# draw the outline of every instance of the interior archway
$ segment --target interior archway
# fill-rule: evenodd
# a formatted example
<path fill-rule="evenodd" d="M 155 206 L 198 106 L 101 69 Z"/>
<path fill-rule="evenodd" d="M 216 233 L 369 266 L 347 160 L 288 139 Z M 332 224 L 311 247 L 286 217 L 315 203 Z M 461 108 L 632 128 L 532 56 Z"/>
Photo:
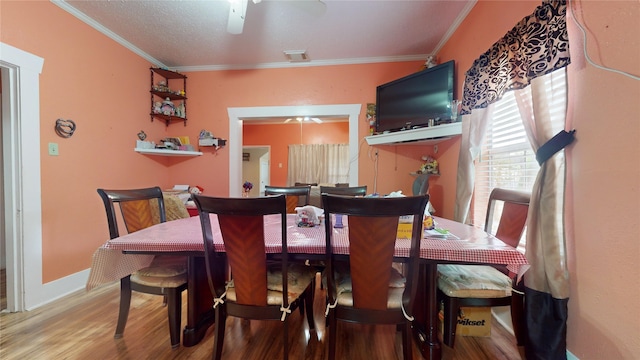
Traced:
<path fill-rule="evenodd" d="M 244 121 L 251 121 L 255 119 L 270 117 L 307 116 L 344 116 L 349 118 L 349 157 L 350 161 L 349 180 L 350 184 L 354 185 L 358 185 L 358 128 L 357 123 L 361 108 L 361 104 L 344 104 L 342 105 L 321 105 L 287 106 L 249 107 L 228 108 L 229 124 L 229 139 L 227 146 L 229 150 L 229 195 L 236 197 L 241 196 L 242 147 L 242 125 Z"/>

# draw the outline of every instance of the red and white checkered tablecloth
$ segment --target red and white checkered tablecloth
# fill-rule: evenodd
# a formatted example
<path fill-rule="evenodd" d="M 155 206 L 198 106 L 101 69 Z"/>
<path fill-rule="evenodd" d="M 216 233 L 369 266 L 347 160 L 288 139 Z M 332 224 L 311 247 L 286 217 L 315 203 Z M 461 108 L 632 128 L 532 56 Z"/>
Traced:
<path fill-rule="evenodd" d="M 190 217 L 159 224 L 109 241 L 96 251 L 93 257 L 91 272 L 87 285 L 88 290 L 107 282 L 118 280 L 151 263 L 152 255 L 123 254 L 122 251 L 137 252 L 203 252 L 203 241 L 199 217 Z M 422 240 L 420 254 L 421 258 L 442 262 L 462 262 L 496 264 L 507 264 L 510 271 L 521 274 L 528 267 L 525 255 L 480 229 L 442 218 L 436 218 L 438 227 L 445 229 L 456 236 L 442 237 L 426 237 Z M 309 228 L 295 226 L 295 215 L 289 215 L 287 227 L 287 247 L 289 253 L 308 254 L 325 254 L 325 231 L 323 226 Z M 279 253 L 282 249 L 280 237 L 280 221 L 278 215 L 265 217 L 265 244 L 267 253 Z M 348 254 L 348 219 L 344 219 L 345 227 L 341 229 L 332 229 L 335 233 L 333 247 L 334 254 Z M 216 249 L 220 251 L 225 251 L 217 221 L 212 218 L 212 228 Z M 398 239 L 396 246 L 396 257 L 408 257 L 410 241 Z"/>

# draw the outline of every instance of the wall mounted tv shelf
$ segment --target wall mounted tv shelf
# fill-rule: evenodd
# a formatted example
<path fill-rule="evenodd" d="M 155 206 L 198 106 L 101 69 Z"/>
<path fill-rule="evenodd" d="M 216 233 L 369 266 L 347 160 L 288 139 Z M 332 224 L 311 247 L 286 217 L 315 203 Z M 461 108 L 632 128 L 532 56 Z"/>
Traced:
<path fill-rule="evenodd" d="M 373 135 L 365 137 L 366 140 L 369 145 L 402 145 L 433 144 L 461 135 L 462 131 L 462 122 L 456 122 L 454 123 L 444 124 L 435 126 L 401 131 Z"/>

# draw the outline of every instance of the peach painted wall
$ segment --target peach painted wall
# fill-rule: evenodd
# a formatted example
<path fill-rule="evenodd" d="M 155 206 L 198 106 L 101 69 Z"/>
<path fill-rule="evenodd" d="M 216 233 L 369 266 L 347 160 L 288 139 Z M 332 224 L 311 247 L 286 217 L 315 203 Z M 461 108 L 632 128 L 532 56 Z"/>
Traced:
<path fill-rule="evenodd" d="M 366 103 L 375 102 L 375 87 L 380 84 L 407 75 L 420 69 L 420 62 L 398 62 L 355 65 L 249 70 L 188 72 L 189 104 L 189 122 L 186 128 L 206 129 L 223 138 L 228 136 L 229 129 L 227 107 L 319 105 L 334 104 L 363 104 L 358 126 L 359 140 L 359 183 L 368 185 L 369 189 L 374 189 L 374 175 L 373 154 L 369 154 L 369 147 L 363 138 L 369 132 L 365 114 Z M 174 164 L 171 169 L 170 181 L 180 181 L 202 184 L 206 194 L 228 196 L 228 175 L 219 169 L 229 169 L 228 152 L 223 148 L 212 156 L 204 156 Z M 377 180 L 377 192 L 386 193 L 400 189 L 410 193 L 412 180 L 408 173 L 417 169 L 421 162 L 420 158 L 426 150 L 410 155 L 404 150 L 398 150 L 400 160 L 396 160 L 396 151 L 380 150 L 380 163 L 391 164 L 395 167 L 380 173 Z M 171 126 L 170 133 L 179 129 Z"/>
<path fill-rule="evenodd" d="M 165 189 L 176 184 L 198 184 L 210 195 L 227 196 L 229 187 L 228 180 L 229 158 L 226 149 L 201 148 L 203 156 L 192 158 L 174 158 L 140 155 L 133 151 L 137 133 L 143 129 L 151 140 L 158 141 L 167 136 L 189 136 L 194 143 L 201 129 L 206 129 L 223 138 L 229 137 L 227 107 L 313 105 L 362 103 L 363 107 L 359 129 L 361 142 L 359 147 L 360 181 L 373 189 L 374 167 L 363 139 L 368 130 L 363 104 L 375 101 L 375 86 L 411 73 L 420 68 L 421 62 L 407 62 L 283 69 L 196 72 L 188 73 L 188 121 L 186 126 L 175 124 L 168 127 L 158 121 L 149 122 L 149 63 L 46 0 L 2 2 L 0 41 L 43 58 L 44 66 L 40 84 L 41 104 L 41 133 L 39 139 L 41 154 L 43 238 L 42 249 L 44 282 L 49 282 L 88 268 L 93 251 L 108 238 L 104 209 L 96 192 L 97 187 L 111 188 L 140 187 L 158 185 Z M 394 169 L 382 171 L 377 181 L 378 192 L 388 193 L 401 187 L 397 183 L 402 182 L 406 192 L 410 191 L 409 173 L 420 165 L 419 155 L 407 157 L 380 151 L 380 163 L 395 163 Z M 52 124 L 59 118 L 75 120 L 78 129 L 71 139 L 62 139 L 55 135 Z M 60 156 L 47 155 L 48 142 L 59 142 Z"/>
<path fill-rule="evenodd" d="M 277 186 L 287 186 L 288 164 L 288 145 L 293 144 L 332 144 L 349 143 L 348 134 L 349 136 L 348 122 L 329 122 L 321 124 L 292 122 L 285 124 L 267 124 L 243 125 L 243 145 L 250 146 L 270 146 L 271 151 L 270 156 L 271 161 L 270 166 L 270 177 L 271 181 L 270 185 Z"/>
<path fill-rule="evenodd" d="M 640 309 L 640 271 L 636 265 L 640 254 L 640 154 L 638 143 L 640 136 L 640 81 L 618 74 L 601 70 L 587 63 L 583 54 L 582 34 L 574 22 L 569 20 L 572 62 L 569 71 L 571 112 L 570 119 L 578 140 L 569 152 L 569 170 L 573 176 L 567 203 L 573 225 L 568 249 L 572 299 L 569 305 L 569 348 L 581 359 L 637 359 L 640 353 L 640 316 L 636 316 L 635 309 Z M 591 58 L 601 64 L 640 76 L 640 1 L 585 1 L 576 4 L 576 19 L 588 29 L 587 49 Z M 593 213 L 598 215 L 599 222 L 593 223 Z"/>
<path fill-rule="evenodd" d="M 640 305 L 640 271 L 636 265 L 640 252 L 640 189 L 638 182 L 640 175 L 640 153 L 637 140 L 640 136 L 640 83 L 627 77 L 598 69 L 586 62 L 583 52 L 582 35 L 569 15 L 568 21 L 572 64 L 568 67 L 569 85 L 569 101 L 568 128 L 575 128 L 577 140 L 567 151 L 567 167 L 572 180 L 568 184 L 566 200 L 568 270 L 571 283 L 567 342 L 569 350 L 580 359 L 636 359 L 640 351 L 640 317 L 635 314 Z M 590 56 L 600 64 L 640 75 L 640 1 L 584 1 L 572 4 L 581 23 L 586 25 L 589 33 L 587 44 Z M 458 84 L 460 90 L 465 72 L 476 58 L 524 17 L 532 13 L 540 1 L 490 1 L 480 0 L 440 52 L 441 62 L 454 58 L 457 62 Z M 454 187 L 445 187 L 445 198 L 456 195 Z M 456 162 L 443 162 L 445 167 Z"/>
<path fill-rule="evenodd" d="M 43 256 L 43 282 L 49 282 L 88 268 L 93 251 L 108 239 L 108 230 L 103 207 L 96 188 L 140 187 L 152 185 L 168 186 L 169 167 L 166 158 L 154 159 L 134 153 L 136 134 L 143 128 L 152 140 L 167 135 L 163 124 L 149 122 L 149 63 L 83 23 L 48 1 L 2 1 L 1 41 L 43 58 L 44 64 L 40 80 L 40 98 L 41 134 L 33 133 L 34 145 L 41 149 Z M 73 120 L 77 126 L 75 134 L 66 140 L 54 133 L 54 122 L 60 118 Z M 59 156 L 49 156 L 47 149 L 50 142 L 59 143 Z"/>

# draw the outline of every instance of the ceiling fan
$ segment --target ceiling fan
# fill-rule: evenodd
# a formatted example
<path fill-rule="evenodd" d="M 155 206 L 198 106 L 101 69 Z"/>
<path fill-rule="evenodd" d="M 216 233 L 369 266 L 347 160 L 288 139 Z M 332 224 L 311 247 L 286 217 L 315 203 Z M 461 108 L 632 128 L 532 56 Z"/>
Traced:
<path fill-rule="evenodd" d="M 284 121 L 284 123 L 287 123 L 294 120 L 300 122 L 300 123 L 305 122 L 312 121 L 316 123 L 320 123 L 324 122 L 319 118 L 315 117 L 310 117 L 307 116 L 303 117 L 289 118 Z"/>
<path fill-rule="evenodd" d="M 227 32 L 231 34 L 242 34 L 246 16 L 246 12 L 248 4 L 248 0 L 228 0 L 230 4 L 229 17 L 228 19 Z M 321 0 L 292 0 L 285 3 L 296 6 L 315 15 L 322 15 L 326 9 L 326 4 Z M 255 5 L 263 1 L 261 0 L 251 0 Z"/>

